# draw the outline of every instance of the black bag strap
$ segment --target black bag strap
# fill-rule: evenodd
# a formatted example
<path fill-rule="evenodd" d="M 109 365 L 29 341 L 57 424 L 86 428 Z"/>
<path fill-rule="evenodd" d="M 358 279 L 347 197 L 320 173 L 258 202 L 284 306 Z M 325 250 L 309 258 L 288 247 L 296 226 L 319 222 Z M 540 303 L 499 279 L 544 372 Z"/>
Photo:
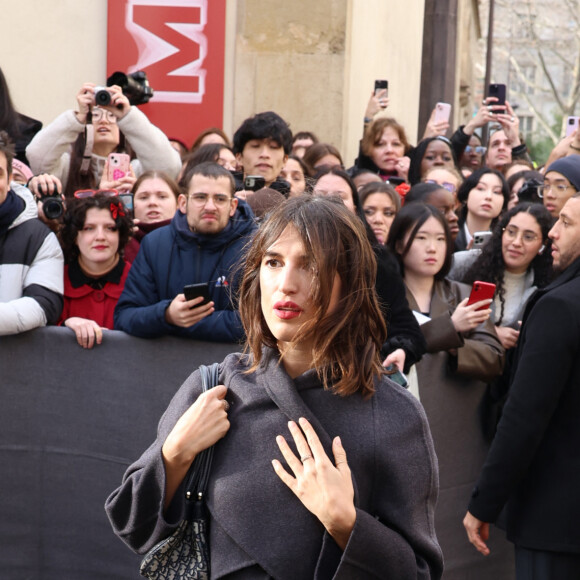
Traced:
<path fill-rule="evenodd" d="M 204 495 L 208 484 L 213 455 L 213 445 L 198 454 L 190 467 L 186 476 L 185 496 L 187 501 L 200 501 L 204 499 Z M 199 368 L 201 375 L 203 393 L 219 384 L 219 364 L 215 363 L 209 366 L 201 365 Z"/>

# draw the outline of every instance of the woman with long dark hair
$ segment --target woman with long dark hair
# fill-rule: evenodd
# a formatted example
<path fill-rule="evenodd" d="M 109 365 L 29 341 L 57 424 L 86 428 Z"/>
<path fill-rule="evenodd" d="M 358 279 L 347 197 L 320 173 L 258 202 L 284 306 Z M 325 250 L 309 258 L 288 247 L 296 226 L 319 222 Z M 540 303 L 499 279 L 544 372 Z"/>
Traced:
<path fill-rule="evenodd" d="M 457 192 L 457 199 L 462 205 L 459 214 L 459 233 L 455 240 L 455 250 L 465 250 L 471 247 L 474 233 L 480 231 L 491 231 L 502 211 L 506 209 L 510 198 L 510 192 L 507 182 L 502 173 L 496 170 L 485 167 L 475 171 L 467 177 Z"/>
<path fill-rule="evenodd" d="M 437 208 L 423 203 L 413 203 L 402 208 L 390 228 L 388 246 L 397 254 L 403 275 L 409 305 L 421 322 L 421 328 L 427 343 L 427 352 L 417 364 L 418 394 L 428 417 L 439 462 L 441 491 L 436 513 L 435 525 L 445 559 L 445 579 L 496 579 L 513 580 L 513 553 L 507 541 L 494 533 L 495 545 L 489 558 L 484 561 L 475 554 L 465 539 L 460 523 L 488 449 L 481 427 L 479 416 L 479 407 L 488 383 L 502 372 L 504 351 L 490 319 L 489 299 L 468 305 L 469 287 L 448 279 L 447 274 L 451 265 L 453 245 L 446 218 Z"/>
<path fill-rule="evenodd" d="M 268 578 L 441 578 L 442 559 L 432 526 L 437 484 L 437 468 L 428 426 L 421 408 L 409 393 L 385 378 L 379 354 L 386 332 L 373 287 L 376 267 L 373 253 L 361 222 L 339 202 L 306 195 L 283 202 L 261 225 L 246 257 L 240 294 L 240 312 L 247 339 L 246 354 L 230 354 L 220 366 L 220 384 L 202 395 L 200 373 L 195 371 L 178 392 L 160 422 L 156 441 L 127 471 L 119 488 L 107 500 L 106 509 L 115 531 L 133 550 L 143 553 L 175 530 L 184 516 L 185 497 L 182 482 L 192 461 L 201 450 L 213 446 L 213 459 L 207 492 L 211 577 L 215 579 Z"/>
<path fill-rule="evenodd" d="M 466 268 L 460 278 L 463 283 L 471 284 L 477 280 L 494 283 L 496 287 L 495 297 L 491 307 L 493 312 L 492 316 L 499 337 L 505 349 L 515 347 L 519 333 L 519 326 L 527 300 L 537 289 L 545 286 L 550 282 L 552 275 L 552 261 L 548 233 L 552 226 L 553 220 L 549 212 L 543 205 L 534 203 L 520 203 L 503 215 L 496 225 L 490 238 L 483 247 L 480 254 L 471 255 L 472 264 Z"/>
<path fill-rule="evenodd" d="M 380 307 L 388 327 L 388 337 L 381 351 L 384 357 L 384 366 L 395 365 L 401 372 L 408 373 L 412 365 L 420 359 L 425 350 L 425 342 L 416 321 L 411 312 L 404 294 L 404 288 L 396 260 L 390 250 L 385 245 L 380 244 L 370 225 L 365 218 L 358 192 L 352 180 L 344 170 L 338 167 L 325 168 L 318 173 L 313 188 L 313 196 L 329 196 L 342 199 L 343 203 L 352 213 L 356 214 L 364 225 L 367 236 L 374 250 L 377 263 L 375 287 L 379 297 Z"/>

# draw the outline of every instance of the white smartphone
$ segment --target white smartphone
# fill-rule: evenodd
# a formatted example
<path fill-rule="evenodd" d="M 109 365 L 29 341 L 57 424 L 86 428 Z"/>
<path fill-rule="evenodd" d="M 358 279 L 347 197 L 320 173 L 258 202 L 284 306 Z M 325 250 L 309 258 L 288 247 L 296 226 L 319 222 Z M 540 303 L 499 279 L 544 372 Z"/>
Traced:
<path fill-rule="evenodd" d="M 580 117 L 576 116 L 570 116 L 567 118 L 566 129 L 566 137 L 569 137 L 573 132 L 579 128 L 580 124 Z"/>
<path fill-rule="evenodd" d="M 481 249 L 489 239 L 492 235 L 492 231 L 479 231 L 474 233 L 473 238 L 473 244 L 472 249 Z"/>
<path fill-rule="evenodd" d="M 434 122 L 436 123 L 445 122 L 449 122 L 450 115 L 451 109 L 451 104 L 440 102 L 438 102 L 435 107 L 435 115 Z"/>

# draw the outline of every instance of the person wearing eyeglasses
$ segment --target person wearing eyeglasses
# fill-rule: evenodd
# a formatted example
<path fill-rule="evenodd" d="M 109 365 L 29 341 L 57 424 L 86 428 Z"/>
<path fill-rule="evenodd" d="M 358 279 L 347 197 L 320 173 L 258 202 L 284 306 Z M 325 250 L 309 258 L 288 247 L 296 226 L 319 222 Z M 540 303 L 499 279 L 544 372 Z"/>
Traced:
<path fill-rule="evenodd" d="M 427 171 L 423 179 L 423 182 L 428 183 L 433 183 L 439 185 L 450 192 L 453 196 L 456 210 L 460 205 L 457 199 L 457 192 L 464 180 L 462 174 L 455 168 L 449 168 L 433 167 Z"/>
<path fill-rule="evenodd" d="M 543 185 L 538 187 L 538 194 L 542 198 L 544 206 L 546 207 L 554 219 L 558 218 L 560 212 L 564 205 L 576 192 L 580 191 L 580 155 L 571 155 L 566 157 L 559 159 L 551 164 L 545 173 Z"/>
<path fill-rule="evenodd" d="M 181 167 L 180 155 L 171 145 L 165 134 L 151 123 L 137 107 L 131 106 L 128 99 L 117 85 L 105 88 L 111 102 L 107 105 L 97 105 L 95 98 L 96 85 L 88 82 L 83 84 L 77 95 L 77 111 L 69 110 L 61 114 L 50 124 L 37 133 L 28 146 L 26 152 L 33 174 L 49 173 L 61 180 L 65 199 L 72 199 L 75 191 L 82 189 L 96 189 L 100 187 L 108 154 L 115 152 L 126 152 L 132 155 L 131 166 L 136 177 L 147 170 L 163 171 L 175 179 Z M 107 183 L 105 187 L 118 189 L 122 183 Z M 131 188 L 133 179 L 126 189 Z"/>
<path fill-rule="evenodd" d="M 248 205 L 234 196 L 235 182 L 231 172 L 215 162 L 204 162 L 191 169 L 184 179 L 188 188 L 179 196 L 178 210 L 169 225 L 156 229 L 143 238 L 115 312 L 115 328 L 140 337 L 156 337 L 169 334 L 201 340 L 235 343 L 244 337 L 238 312 L 232 300 L 237 286 L 236 270 L 243 259 L 243 248 L 255 231 L 256 226 L 253 213 Z M 201 295 L 187 300 L 183 288 L 193 284 L 208 284 L 209 302 Z"/>
<path fill-rule="evenodd" d="M 486 153 L 487 149 L 482 143 L 480 137 L 475 134 L 470 136 L 468 145 L 465 148 L 459 162 L 462 171 L 466 169 L 471 172 L 481 168 L 483 159 Z"/>
<path fill-rule="evenodd" d="M 80 346 L 89 350 L 103 341 L 103 328 L 114 329 L 113 312 L 124 286 L 131 265 L 123 259 L 123 252 L 132 232 L 132 220 L 125 209 L 116 190 L 80 190 L 75 193 L 75 198 L 68 202 L 59 236 L 65 257 L 64 288 L 64 307 L 59 323 L 73 331 Z"/>

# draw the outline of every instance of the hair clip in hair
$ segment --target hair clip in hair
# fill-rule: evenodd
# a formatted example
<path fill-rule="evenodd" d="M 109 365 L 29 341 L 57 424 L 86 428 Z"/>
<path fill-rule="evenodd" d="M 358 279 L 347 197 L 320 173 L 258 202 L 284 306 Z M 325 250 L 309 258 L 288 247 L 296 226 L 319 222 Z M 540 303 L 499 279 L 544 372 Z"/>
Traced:
<path fill-rule="evenodd" d="M 125 217 L 125 213 L 122 208 L 122 207 L 112 202 L 110 204 L 110 210 L 112 217 L 116 220 L 118 216 Z"/>

